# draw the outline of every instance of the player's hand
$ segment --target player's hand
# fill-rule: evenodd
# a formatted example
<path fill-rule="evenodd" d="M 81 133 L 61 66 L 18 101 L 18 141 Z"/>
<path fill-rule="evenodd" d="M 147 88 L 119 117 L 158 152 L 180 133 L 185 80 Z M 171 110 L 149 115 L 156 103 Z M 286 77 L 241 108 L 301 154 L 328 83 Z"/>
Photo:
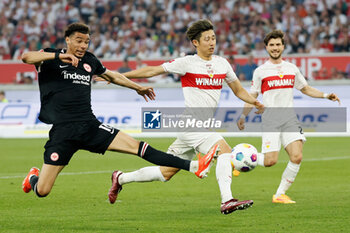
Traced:
<path fill-rule="evenodd" d="M 243 130 L 245 127 L 245 119 L 244 118 L 240 118 L 237 122 L 237 127 L 238 125 L 239 130 Z"/>
<path fill-rule="evenodd" d="M 59 54 L 59 58 L 62 62 L 71 64 L 72 66 L 77 67 L 79 62 L 79 59 L 73 55 L 71 54 L 63 53 L 65 54 L 61 53 Z"/>
<path fill-rule="evenodd" d="M 155 96 L 156 96 L 152 87 L 144 87 L 142 86 L 141 88 L 137 90 L 137 93 L 142 96 L 143 96 L 146 101 L 147 103 L 148 101 L 148 97 L 150 101 L 151 100 L 155 100 Z"/>
<path fill-rule="evenodd" d="M 254 103 L 254 105 L 257 109 L 258 110 L 254 113 L 258 114 L 262 114 L 263 113 L 265 108 L 263 104 L 261 104 L 257 99 Z"/>
<path fill-rule="evenodd" d="M 340 100 L 336 94 L 332 93 L 328 95 L 327 98 L 328 99 L 332 101 L 338 101 L 339 105 L 341 104 Z"/>

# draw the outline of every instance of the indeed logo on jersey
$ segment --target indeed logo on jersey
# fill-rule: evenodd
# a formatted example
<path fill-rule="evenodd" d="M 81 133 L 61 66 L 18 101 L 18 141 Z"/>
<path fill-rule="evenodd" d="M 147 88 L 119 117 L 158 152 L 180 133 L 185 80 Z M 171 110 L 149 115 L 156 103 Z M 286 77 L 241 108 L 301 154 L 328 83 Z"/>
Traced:
<path fill-rule="evenodd" d="M 74 80 L 73 81 L 73 83 L 80 84 L 90 85 L 90 76 L 88 75 L 84 75 L 78 74 L 74 72 L 75 73 L 69 73 L 65 70 L 60 74 L 63 74 L 64 79 Z"/>

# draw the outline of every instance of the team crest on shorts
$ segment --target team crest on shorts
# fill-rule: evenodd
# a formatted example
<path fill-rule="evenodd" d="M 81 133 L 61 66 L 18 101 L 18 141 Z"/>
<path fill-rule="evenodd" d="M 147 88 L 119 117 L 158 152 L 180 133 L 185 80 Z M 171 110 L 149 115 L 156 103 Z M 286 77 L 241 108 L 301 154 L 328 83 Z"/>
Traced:
<path fill-rule="evenodd" d="M 270 141 L 266 141 L 265 144 L 265 146 L 267 149 L 270 148 L 271 142 Z"/>
<path fill-rule="evenodd" d="M 58 153 L 54 152 L 50 155 L 50 159 L 53 161 L 57 161 L 59 158 L 59 157 Z"/>
<path fill-rule="evenodd" d="M 88 72 L 91 72 L 91 66 L 89 64 L 85 63 L 83 65 L 84 69 Z"/>

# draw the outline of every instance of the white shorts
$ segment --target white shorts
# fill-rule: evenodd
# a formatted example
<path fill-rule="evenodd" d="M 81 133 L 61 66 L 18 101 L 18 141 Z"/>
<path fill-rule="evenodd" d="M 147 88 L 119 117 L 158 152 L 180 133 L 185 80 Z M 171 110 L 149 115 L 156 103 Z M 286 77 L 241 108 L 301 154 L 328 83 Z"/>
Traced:
<path fill-rule="evenodd" d="M 280 151 L 281 145 L 282 144 L 284 148 L 291 143 L 298 140 L 302 140 L 304 143 L 306 140 L 299 122 L 295 116 L 291 115 L 290 117 L 284 115 L 284 118 L 271 120 L 274 116 L 272 116 L 267 120 L 271 122 L 264 125 L 266 129 L 262 136 L 262 153 L 270 152 L 275 151 Z M 276 114 L 276 118 L 281 117 L 280 115 Z M 280 121 L 283 124 L 279 124 Z"/>
<path fill-rule="evenodd" d="M 200 133 L 194 132 L 196 133 L 183 133 L 179 134 L 177 138 L 169 147 L 167 153 L 172 154 L 183 159 L 192 160 L 198 152 L 203 154 L 207 154 L 212 146 L 216 144 L 220 140 L 224 138 L 218 133 Z"/>
<path fill-rule="evenodd" d="M 303 133 L 297 132 L 273 132 L 269 133 L 263 133 L 262 140 L 262 153 L 265 153 L 275 151 L 280 151 L 281 145 L 282 144 L 284 148 L 291 143 L 298 140 L 302 140 L 302 142 L 303 142 L 307 141 Z"/>

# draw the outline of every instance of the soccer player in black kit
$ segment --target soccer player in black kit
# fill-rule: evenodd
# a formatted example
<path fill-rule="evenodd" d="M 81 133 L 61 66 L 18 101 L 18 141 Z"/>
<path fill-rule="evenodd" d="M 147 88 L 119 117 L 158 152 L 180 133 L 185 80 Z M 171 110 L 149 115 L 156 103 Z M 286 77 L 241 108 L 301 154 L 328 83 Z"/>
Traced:
<path fill-rule="evenodd" d="M 26 52 L 22 56 L 22 62 L 35 65 L 38 73 L 41 105 L 39 118 L 42 122 L 53 125 L 49 133 L 49 139 L 45 145 L 44 162 L 39 177 L 39 169 L 32 167 L 22 184 L 23 191 L 27 193 L 33 190 L 38 197 L 44 197 L 49 194 L 58 175 L 69 162 L 74 153 L 80 149 L 88 150 L 92 152 L 104 154 L 106 150 L 127 153 L 137 155 L 150 162 L 158 165 L 175 167 L 195 173 L 200 178 L 205 177 L 209 170 L 211 162 L 217 151 L 213 150 L 197 161 L 184 160 L 169 154 L 156 150 L 144 142 L 138 141 L 121 131 L 98 121 L 92 112 L 91 105 L 91 83 L 93 75 L 97 75 L 114 84 L 133 89 L 147 101 L 155 98 L 153 88 L 140 86 L 119 73 L 108 70 L 102 64 L 93 54 L 87 51 L 90 39 L 90 31 L 87 25 L 80 23 L 73 23 L 66 28 L 65 35 L 67 49 L 55 49 L 47 48 L 43 50 Z M 118 182 L 119 171 L 113 171 L 112 176 L 112 185 L 108 194 L 110 203 L 114 203 L 121 188 Z"/>

